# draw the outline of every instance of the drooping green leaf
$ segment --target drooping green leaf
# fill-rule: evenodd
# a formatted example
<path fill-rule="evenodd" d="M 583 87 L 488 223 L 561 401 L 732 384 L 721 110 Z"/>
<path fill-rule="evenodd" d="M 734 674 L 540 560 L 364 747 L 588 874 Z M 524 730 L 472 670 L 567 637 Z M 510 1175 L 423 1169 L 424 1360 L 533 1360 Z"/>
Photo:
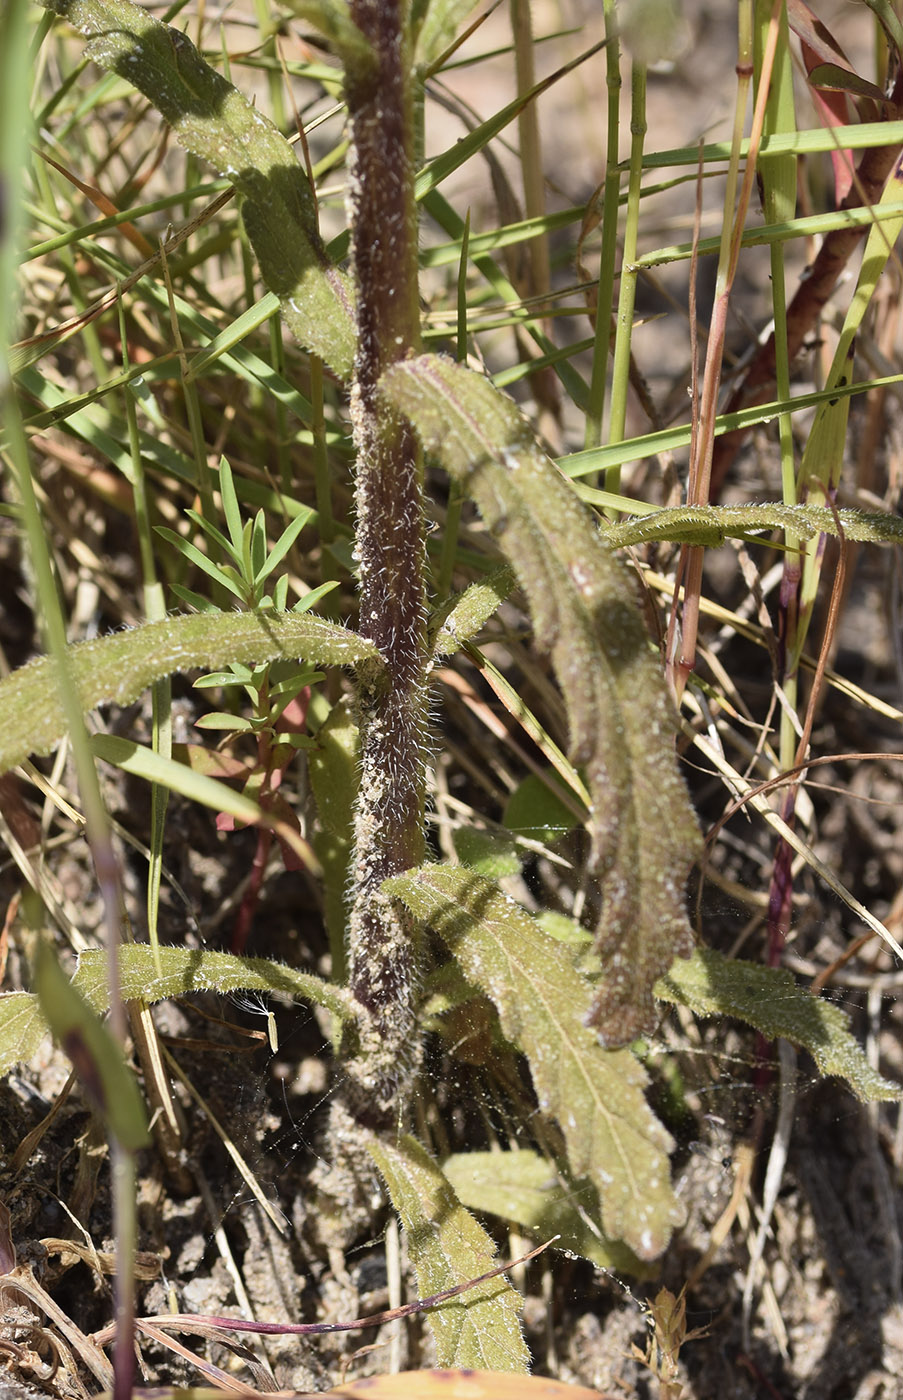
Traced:
<path fill-rule="evenodd" d="M 542 1239 L 560 1236 L 560 1247 L 577 1253 L 601 1267 L 640 1277 L 650 1271 L 621 1243 L 608 1240 L 590 1225 L 597 1207 L 595 1193 L 586 1181 L 576 1184 L 563 1178 L 555 1164 L 533 1150 L 456 1153 L 443 1162 L 442 1169 L 463 1205 L 475 1211 L 497 1215 Z"/>
<path fill-rule="evenodd" d="M 495 1002 L 504 1034 L 527 1055 L 540 1108 L 557 1121 L 566 1141 L 569 1167 L 575 1178 L 588 1176 L 598 1192 L 606 1235 L 623 1241 L 642 1259 L 652 1259 L 664 1249 L 672 1228 L 683 1220 L 683 1210 L 671 1191 L 667 1155 L 674 1144 L 643 1098 L 648 1075 L 630 1050 L 604 1051 L 585 1022 L 592 987 L 574 966 L 573 950 L 548 935 L 529 914 L 487 880 L 462 868 L 432 865 L 385 882 L 383 889 L 403 900 L 415 915 L 443 938 L 469 980 Z"/>
<path fill-rule="evenodd" d="M 590 823 L 594 864 L 602 884 L 603 906 L 597 935 L 604 975 L 589 1017 L 607 1045 L 626 1044 L 654 1021 L 651 986 L 677 956 L 693 947 L 683 907 L 683 884 L 698 844 L 695 824 L 674 754 L 675 723 L 658 662 L 650 647 L 629 575 L 600 535 L 592 517 L 553 463 L 543 454 L 516 407 L 479 374 L 429 354 L 397 364 L 383 377 L 384 391 L 395 406 L 408 417 L 428 448 L 472 497 L 513 566 L 526 593 L 539 646 L 549 652 L 568 711 L 571 759 L 584 767 L 593 805 Z"/>
<path fill-rule="evenodd" d="M 242 215 L 266 285 L 278 295 L 284 320 L 300 343 L 323 358 L 342 378 L 350 375 L 354 343 L 352 297 L 346 277 L 330 263 L 318 231 L 315 201 L 308 177 L 291 146 L 264 115 L 202 59 L 188 37 L 128 0 L 41 0 L 90 39 L 85 51 L 97 64 L 113 70 L 144 94 L 172 127 L 180 143 L 234 182 L 242 197 Z"/>
<path fill-rule="evenodd" d="M 489 1272 L 496 1265 L 494 1242 L 460 1202 L 440 1168 L 414 1138 L 404 1135 L 394 1144 L 372 1138 L 367 1147 L 387 1185 L 393 1205 L 403 1225 L 421 1296 L 434 1294 Z M 426 1315 L 435 1337 L 439 1366 L 521 1373 L 528 1371 L 530 1357 L 519 1328 L 520 1297 L 502 1277 L 496 1277 Z"/>
<path fill-rule="evenodd" d="M 150 945 L 132 944 L 120 948 L 120 981 L 124 998 L 153 1002 L 198 991 L 217 991 L 221 993 L 252 990 L 283 993 L 322 1005 L 342 1021 L 353 1019 L 354 1009 L 349 995 L 342 987 L 324 982 L 319 978 L 264 959 L 240 957 L 219 952 L 161 947 L 159 972 Z M 16 992 L 0 995 L 0 1076 L 34 1054 L 49 1029 L 36 996 L 29 992 Z M 98 949 L 82 952 L 72 985 L 95 1013 L 103 1013 L 110 1005 L 106 953 Z"/>
<path fill-rule="evenodd" d="M 306 659 L 317 665 L 346 665 L 377 661 L 379 654 L 373 644 L 339 626 L 318 618 L 290 613 L 211 613 L 177 616 L 71 646 L 68 653 L 69 676 L 78 689 L 85 713 L 102 703 L 131 704 L 154 680 L 193 668 L 218 669 L 233 661 L 254 664 L 279 659 Z M 67 729 L 51 659 L 45 656 L 28 663 L 0 682 L 0 773 L 32 754 L 47 754 L 64 735 Z"/>
<path fill-rule="evenodd" d="M 37 1000 L 46 1022 L 73 1066 L 89 1101 L 109 1131 L 126 1151 L 136 1151 L 149 1142 L 146 1111 L 134 1075 L 126 1063 L 122 1049 L 97 1014 L 65 975 L 49 942 L 42 937 L 37 944 L 35 962 L 35 984 Z"/>
<path fill-rule="evenodd" d="M 682 1003 L 699 1016 L 736 1017 L 755 1027 L 770 1040 L 782 1037 L 808 1050 L 822 1073 L 843 1078 L 862 1101 L 903 1098 L 902 1087 L 883 1078 L 870 1066 L 864 1052 L 849 1031 L 847 1017 L 839 1007 L 801 988 L 789 971 L 726 958 L 713 949 L 697 948 L 691 959 L 678 961 L 656 986 L 655 995 L 664 1001 Z"/>
<path fill-rule="evenodd" d="M 325 982 L 321 978 L 266 959 L 241 957 L 220 952 L 169 947 L 160 948 L 160 972 L 157 968 L 150 945 L 130 944 L 120 949 L 120 976 L 123 996 L 127 998 L 141 997 L 148 1003 L 197 991 L 215 991 L 223 993 L 248 990 L 283 993 L 322 1005 L 341 1020 L 352 1019 L 354 1011 L 350 995 L 341 987 Z M 74 983 L 94 1008 L 105 1009 L 107 1004 L 106 977 L 106 954 L 98 950 L 86 950 L 80 957 Z"/>
<path fill-rule="evenodd" d="M 881 88 L 846 68 L 832 63 L 819 64 L 809 70 L 808 79 L 812 86 L 829 91 L 843 91 L 859 97 L 869 97 L 879 104 L 879 109 L 889 106 L 886 95 Z"/>
<path fill-rule="evenodd" d="M 728 538 L 743 538 L 754 533 L 782 529 L 804 540 L 823 533 L 874 543 L 903 543 L 903 518 L 886 512 L 869 512 L 843 507 L 834 514 L 825 506 L 805 504 L 789 505 L 775 502 L 746 505 L 711 505 L 685 506 L 660 510 L 615 524 L 600 521 L 600 528 L 613 547 L 627 547 L 657 540 L 714 547 L 723 543 Z"/>

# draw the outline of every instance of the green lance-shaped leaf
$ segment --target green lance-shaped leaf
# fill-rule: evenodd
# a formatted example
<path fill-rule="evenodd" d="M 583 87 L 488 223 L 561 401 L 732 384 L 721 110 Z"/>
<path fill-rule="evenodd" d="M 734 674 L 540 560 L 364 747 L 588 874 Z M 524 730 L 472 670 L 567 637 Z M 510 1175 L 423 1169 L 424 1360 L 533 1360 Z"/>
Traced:
<path fill-rule="evenodd" d="M 589 1017 L 605 1044 L 627 1044 L 653 1022 L 652 986 L 677 955 L 688 954 L 692 945 L 683 905 L 683 883 L 697 847 L 696 827 L 674 754 L 675 723 L 657 660 L 650 647 L 628 573 L 600 535 L 593 518 L 553 463 L 543 454 L 518 409 L 483 377 L 461 366 L 428 354 L 393 366 L 382 380 L 387 397 L 408 417 L 428 448 L 472 497 L 515 570 L 528 599 L 538 644 L 550 654 L 568 711 L 571 760 L 584 768 L 593 803 L 590 824 L 595 865 L 603 884 L 603 908 L 596 941 L 603 961 L 603 978 Z"/>
<path fill-rule="evenodd" d="M 35 962 L 35 987 L 40 1008 L 53 1034 L 72 1063 L 88 1099 L 110 1132 L 124 1149 L 133 1152 L 146 1145 L 149 1139 L 145 1109 L 135 1078 L 126 1062 L 121 1048 L 96 1013 L 64 974 L 49 943 L 42 938 L 38 941 Z"/>
<path fill-rule="evenodd" d="M 517 836 L 551 845 L 574 828 L 576 821 L 572 811 L 548 784 L 535 773 L 530 773 L 519 783 L 507 800 L 502 819 L 504 826 Z M 590 935 L 584 934 L 587 941 Z"/>
<path fill-rule="evenodd" d="M 608 1240 L 592 1227 L 596 1193 L 585 1183 L 573 1183 L 561 1174 L 555 1163 L 532 1150 L 520 1149 L 515 1151 L 467 1152 L 453 1155 L 442 1162 L 442 1169 L 462 1203 L 472 1210 L 496 1215 L 543 1240 L 558 1236 L 561 1248 L 574 1251 L 600 1267 L 638 1276 L 653 1272 L 648 1265 L 644 1265 L 622 1244 Z"/>
<path fill-rule="evenodd" d="M 120 981 L 124 998 L 141 998 L 148 1003 L 200 991 L 232 992 L 250 990 L 286 994 L 322 1005 L 343 1021 L 352 1020 L 354 1013 L 352 999 L 344 989 L 314 976 L 266 959 L 246 958 L 220 952 L 169 947 L 161 947 L 159 972 L 151 945 L 131 944 L 120 949 Z M 94 1008 L 106 1009 L 106 954 L 98 949 L 81 953 L 74 983 Z"/>
<path fill-rule="evenodd" d="M 670 972 L 656 986 L 655 995 L 664 1001 L 682 1003 L 699 1016 L 736 1017 L 757 1028 L 769 1041 L 781 1037 L 807 1049 L 823 1074 L 844 1078 L 861 1101 L 903 1098 L 902 1086 L 883 1079 L 869 1063 L 863 1051 L 849 1031 L 847 1017 L 840 1008 L 800 987 L 789 971 L 723 957 L 713 949 L 697 948 L 691 959 L 675 963 Z"/>
<path fill-rule="evenodd" d="M 802 540 L 824 533 L 870 543 L 903 543 L 903 517 L 883 512 L 866 512 L 850 508 L 841 508 L 835 513 L 824 506 L 801 504 L 792 505 L 776 502 L 745 505 L 708 505 L 668 508 L 616 524 L 601 522 L 600 527 L 612 547 L 625 547 L 661 540 L 675 543 L 714 546 L 722 544 L 726 538 L 743 538 L 757 532 L 784 529 Z"/>
<path fill-rule="evenodd" d="M 421 1296 L 431 1295 L 487 1273 L 494 1265 L 495 1243 L 459 1201 L 440 1168 L 414 1138 L 404 1135 L 395 1144 L 371 1138 L 367 1148 L 386 1182 L 393 1205 L 403 1225 Z M 518 1316 L 522 1304 L 519 1296 L 501 1276 L 479 1285 L 462 1297 L 429 1312 L 426 1317 L 436 1340 L 438 1366 L 524 1374 L 529 1368 L 529 1353 L 522 1338 Z"/>
<path fill-rule="evenodd" d="M 181 31 L 165 24 L 129 0 L 41 0 L 90 39 L 85 52 L 99 65 L 113 70 L 144 94 L 172 127 L 179 143 L 233 181 L 241 196 L 243 218 L 266 284 L 279 298 L 284 319 L 300 343 L 320 356 L 343 378 L 350 375 L 354 343 L 352 297 L 346 277 L 330 263 L 318 231 L 315 202 L 308 178 L 291 146 L 264 115 L 202 59 L 194 45 Z"/>
<path fill-rule="evenodd" d="M 828 91 L 845 91 L 857 96 L 871 98 L 882 107 L 888 107 L 887 96 L 881 88 L 838 64 L 825 63 L 814 66 L 808 73 L 808 80 L 811 86 Z M 765 162 L 766 167 L 772 162 Z"/>
<path fill-rule="evenodd" d="M 350 665 L 363 662 L 378 663 L 379 653 L 373 644 L 340 626 L 314 617 L 289 613 L 210 613 L 177 616 L 74 645 L 68 649 L 68 675 L 77 687 L 84 712 L 104 702 L 131 704 L 146 687 L 165 676 L 195 668 L 220 669 L 235 661 L 253 665 L 277 659 L 305 659 L 316 665 Z M 32 754 L 47 754 L 66 733 L 67 725 L 50 656 L 34 660 L 0 681 L 0 773 Z"/>
<path fill-rule="evenodd" d="M 450 598 L 433 622 L 434 637 L 433 648 L 434 660 L 453 654 L 465 643 L 475 637 L 516 586 L 516 575 L 507 565 L 496 570 L 486 578 L 470 585 L 461 593 Z"/>
<path fill-rule="evenodd" d="M 350 995 L 341 987 L 325 982 L 317 977 L 268 960 L 240 957 L 219 952 L 161 947 L 159 972 L 151 946 L 130 944 L 119 949 L 121 993 L 126 1000 L 139 998 L 148 1003 L 201 991 L 227 993 L 250 990 L 291 995 L 321 1005 L 343 1021 L 354 1019 L 354 1008 Z M 23 991 L 0 995 L 0 1075 L 5 1074 L 18 1063 L 31 1057 L 49 1028 L 37 996 Z M 105 1012 L 109 1004 L 107 955 L 99 949 L 82 952 L 72 986 L 95 1015 Z"/>
<path fill-rule="evenodd" d="M 518 874 L 521 868 L 522 861 L 515 841 L 508 833 L 494 831 L 488 831 L 462 825 L 456 827 L 451 833 L 455 854 L 462 865 L 484 876 L 496 880 Z"/>
<path fill-rule="evenodd" d="M 583 1020 L 588 984 L 574 966 L 572 949 L 548 935 L 530 915 L 489 881 L 459 867 L 432 865 L 385 882 L 382 889 L 396 896 L 445 941 L 470 983 L 482 989 L 496 1005 L 503 1032 L 527 1057 L 541 1109 L 557 1121 L 565 1139 L 569 1166 L 575 1178 L 588 1177 L 598 1192 L 606 1235 L 624 1242 L 642 1259 L 652 1259 L 664 1249 L 672 1229 L 684 1215 L 670 1188 L 668 1154 L 673 1142 L 646 1102 L 643 1091 L 648 1081 L 644 1068 L 629 1050 L 604 1051 Z"/>

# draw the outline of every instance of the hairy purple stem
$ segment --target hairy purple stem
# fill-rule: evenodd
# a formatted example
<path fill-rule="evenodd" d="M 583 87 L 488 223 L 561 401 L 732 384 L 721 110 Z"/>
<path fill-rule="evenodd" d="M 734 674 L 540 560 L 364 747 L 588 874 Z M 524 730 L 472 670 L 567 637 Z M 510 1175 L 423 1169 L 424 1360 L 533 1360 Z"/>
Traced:
<path fill-rule="evenodd" d="M 356 827 L 353 904 L 349 929 L 350 990 L 369 1014 L 372 1035 L 364 1034 L 362 1053 L 351 1072 L 363 1092 L 354 1115 L 377 1128 L 396 1118 L 416 1063 L 413 999 L 416 982 L 415 932 L 409 914 L 379 891 L 383 880 L 423 861 L 424 745 L 427 720 L 425 558 L 422 465 L 413 432 L 379 397 L 380 378 L 390 365 L 417 351 L 420 343 L 416 217 L 413 184 L 414 121 L 404 7 L 400 0 L 351 0 L 351 16 L 368 41 L 368 56 L 350 60 L 345 81 L 352 137 L 352 260 L 357 293 L 358 333 L 351 407 L 357 457 L 356 548 L 360 566 L 360 632 L 377 644 L 387 665 L 380 677 L 361 668 L 359 697 L 362 768 Z"/>

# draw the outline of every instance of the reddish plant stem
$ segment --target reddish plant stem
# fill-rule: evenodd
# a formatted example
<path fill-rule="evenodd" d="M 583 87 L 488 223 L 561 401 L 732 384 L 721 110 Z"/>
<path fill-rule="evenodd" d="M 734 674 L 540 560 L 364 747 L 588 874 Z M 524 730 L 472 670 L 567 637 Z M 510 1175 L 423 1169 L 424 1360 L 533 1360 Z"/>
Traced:
<path fill-rule="evenodd" d="M 447 1301 L 457 1298 L 481 1284 L 498 1277 L 534 1259 L 560 1238 L 555 1236 L 521 1256 L 504 1263 L 483 1274 L 424 1298 L 364 1317 L 345 1322 L 290 1324 L 196 1314 L 164 1314 L 141 1318 L 139 1322 L 207 1336 L 213 1336 L 218 1329 L 265 1335 L 324 1335 L 372 1328 L 434 1308 Z M 116 1329 L 109 1327 L 94 1337 L 98 1345 L 106 1345 Z"/>

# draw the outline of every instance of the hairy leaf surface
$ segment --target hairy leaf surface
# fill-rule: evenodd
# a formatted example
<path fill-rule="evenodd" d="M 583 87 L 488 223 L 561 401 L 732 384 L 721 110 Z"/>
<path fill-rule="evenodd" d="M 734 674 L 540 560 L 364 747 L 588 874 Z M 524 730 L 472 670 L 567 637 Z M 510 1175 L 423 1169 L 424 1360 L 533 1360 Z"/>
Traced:
<path fill-rule="evenodd" d="M 35 1054 L 48 1030 L 36 996 L 22 990 L 0 994 L 0 1075 L 5 1075 L 19 1063 L 29 1059 Z"/>
<path fill-rule="evenodd" d="M 264 959 L 240 957 L 224 953 L 166 947 L 159 949 L 162 974 L 157 971 L 153 949 L 148 945 L 129 944 L 119 949 L 120 975 L 123 998 L 153 1002 L 198 991 L 228 992 L 252 990 L 283 993 L 319 1004 L 344 1021 L 352 1019 L 355 1012 L 348 992 L 315 976 Z M 49 1029 L 36 995 L 22 991 L 0 995 L 0 1076 L 34 1054 Z M 72 984 L 96 1013 L 105 1012 L 109 1005 L 107 955 L 102 949 L 82 952 Z"/>
<path fill-rule="evenodd" d="M 714 949 L 697 948 L 690 960 L 677 962 L 655 987 L 656 996 L 663 1000 L 684 1004 L 699 1016 L 736 1017 L 755 1027 L 770 1040 L 781 1037 L 807 1049 L 823 1074 L 842 1077 L 862 1101 L 902 1098 L 903 1088 L 879 1076 L 850 1032 L 847 1017 L 840 1008 L 800 986 L 789 970 L 725 958 Z"/>
<path fill-rule="evenodd" d="M 219 952 L 169 947 L 159 948 L 162 976 L 157 970 L 153 949 L 148 945 L 129 944 L 119 951 L 122 995 L 127 999 L 140 997 L 148 1003 L 197 991 L 214 991 L 225 993 L 241 990 L 284 993 L 322 1005 L 344 1021 L 353 1017 L 351 996 L 343 989 L 314 976 L 266 959 L 241 957 Z M 99 950 L 87 950 L 81 954 L 73 982 L 95 1009 L 107 1009 L 108 999 L 106 952 Z"/>
<path fill-rule="evenodd" d="M 740 538 L 753 533 L 781 528 L 804 540 L 823 533 L 871 543 L 903 543 L 903 518 L 886 512 L 866 512 L 851 508 L 841 508 L 834 512 L 822 505 L 798 504 L 793 505 L 776 502 L 745 505 L 697 505 L 663 509 L 616 524 L 600 522 L 600 527 L 611 546 L 624 547 L 659 540 L 697 545 L 718 546 L 728 538 Z"/>
<path fill-rule="evenodd" d="M 589 1176 L 599 1195 L 606 1234 L 623 1241 L 642 1259 L 653 1258 L 664 1249 L 672 1228 L 683 1220 L 683 1213 L 670 1188 L 668 1153 L 674 1144 L 645 1101 L 646 1072 L 630 1050 L 605 1051 L 583 1021 L 591 989 L 573 963 L 573 950 L 548 935 L 530 915 L 485 878 L 459 867 L 432 865 L 385 882 L 383 889 L 401 898 L 414 914 L 443 938 L 469 980 L 495 1002 L 504 1034 L 527 1055 L 540 1107 L 557 1121 L 565 1137 L 569 1166 L 575 1177 Z"/>
<path fill-rule="evenodd" d="M 340 700 L 332 708 L 316 734 L 314 745 L 308 753 L 308 774 L 317 809 L 320 826 L 313 839 L 313 845 L 323 871 L 323 912 L 329 936 L 333 979 L 343 981 L 345 974 L 345 932 L 348 910 L 348 873 L 351 866 L 354 829 L 354 808 L 359 782 L 360 745 L 358 728 L 348 700 Z"/>
<path fill-rule="evenodd" d="M 404 1226 L 421 1296 L 437 1293 L 488 1272 L 495 1266 L 495 1243 L 459 1201 L 442 1170 L 415 1139 L 405 1134 L 394 1144 L 371 1138 L 368 1149 L 385 1181 L 393 1204 Z M 439 1366 L 526 1373 L 530 1356 L 522 1337 L 518 1318 L 522 1299 L 500 1275 L 425 1315 L 435 1337 Z"/>
<path fill-rule="evenodd" d="M 516 585 L 516 578 L 509 566 L 503 566 L 484 579 L 471 585 L 460 594 L 450 599 L 444 613 L 439 616 L 433 647 L 434 659 L 453 654 L 466 642 L 472 640 L 501 605 Z"/>
<path fill-rule="evenodd" d="M 427 447 L 472 497 L 514 568 L 528 599 L 538 644 L 550 654 L 568 711 L 572 760 L 585 768 L 593 805 L 590 823 L 595 864 L 603 887 L 603 910 L 596 938 L 603 961 L 603 979 L 589 1018 L 607 1045 L 625 1044 L 650 1025 L 654 1016 L 652 986 L 677 955 L 690 953 L 692 944 L 683 906 L 684 879 L 697 847 L 696 827 L 674 754 L 675 722 L 658 663 L 649 645 L 631 580 L 567 481 L 540 449 L 516 407 L 483 377 L 449 361 L 428 354 L 391 367 L 383 381 L 387 397 L 411 420 Z"/>
<path fill-rule="evenodd" d="M 242 215 L 266 285 L 279 297 L 284 320 L 301 344 L 322 357 L 342 378 L 350 375 L 354 343 L 352 296 L 346 277 L 330 263 L 318 231 L 315 200 L 307 176 L 291 146 L 264 114 L 205 62 L 187 36 L 128 0 L 41 0 L 90 39 L 85 53 L 100 65 L 113 70 L 143 93 L 172 127 L 179 143 L 233 181 L 242 198 Z"/>
<path fill-rule="evenodd" d="M 375 645 L 339 626 L 321 619 L 290 613 L 212 613 L 180 615 L 74 645 L 68 649 L 68 677 L 77 687 L 84 712 L 106 702 L 130 705 L 150 683 L 172 674 L 196 668 L 211 670 L 236 661 L 252 665 L 278 659 L 304 659 L 319 665 L 347 665 L 379 659 Z M 32 661 L 0 681 L 0 773 L 32 754 L 47 754 L 66 733 L 67 726 L 52 658 L 45 656 Z"/>
<path fill-rule="evenodd" d="M 57 1041 L 72 1064 L 90 1104 L 122 1147 L 128 1151 L 136 1151 L 149 1143 L 147 1118 L 143 1100 L 133 1073 L 127 1063 L 121 1046 L 84 996 L 63 971 L 48 940 L 40 937 L 36 949 L 34 974 L 36 993 L 42 1014 Z"/>

